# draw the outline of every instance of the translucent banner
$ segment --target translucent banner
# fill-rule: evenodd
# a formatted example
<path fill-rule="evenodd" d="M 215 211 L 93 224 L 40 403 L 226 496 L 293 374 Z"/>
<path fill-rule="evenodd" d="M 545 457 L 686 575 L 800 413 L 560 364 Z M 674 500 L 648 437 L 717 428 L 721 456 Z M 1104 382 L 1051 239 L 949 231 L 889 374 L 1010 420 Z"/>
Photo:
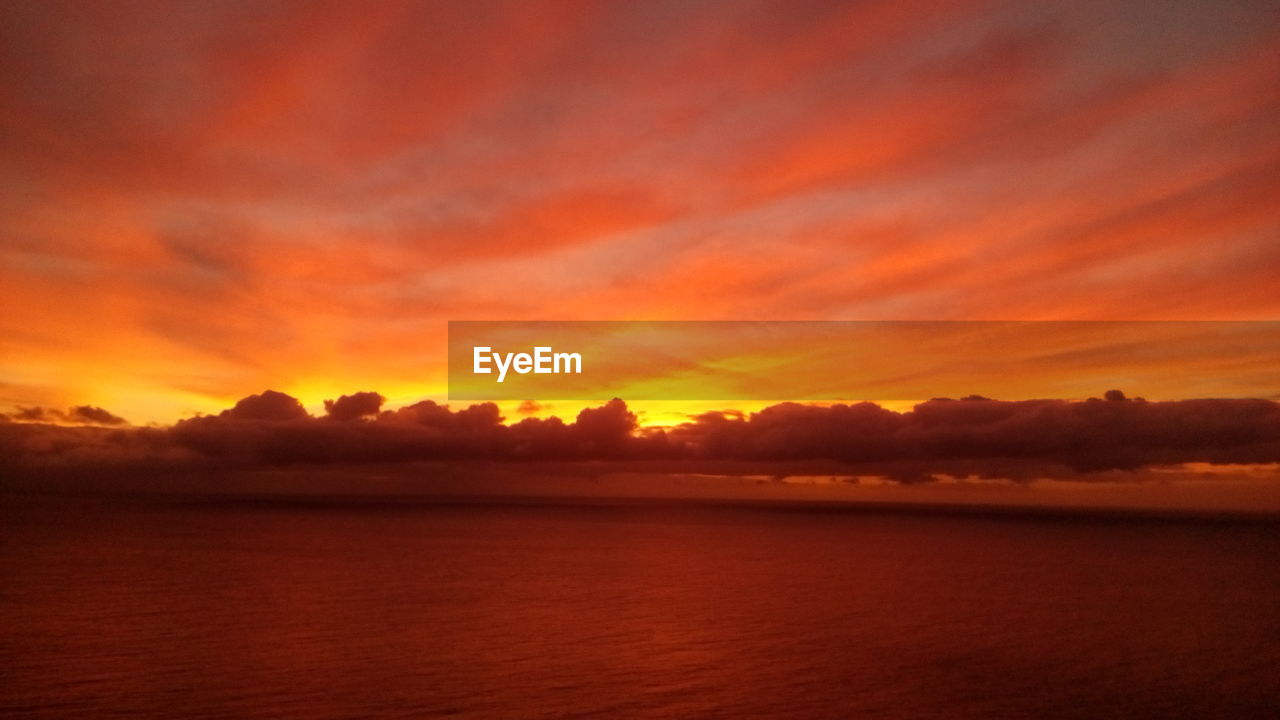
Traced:
<path fill-rule="evenodd" d="M 1280 322 L 1054 322 L 657 321 L 454 321 L 449 323 L 449 399 L 462 401 L 557 400 L 707 400 L 814 401 L 907 400 L 978 395 L 1008 399 L 1090 397 L 1112 388 L 1154 399 L 1198 397 L 1280 397 Z"/>

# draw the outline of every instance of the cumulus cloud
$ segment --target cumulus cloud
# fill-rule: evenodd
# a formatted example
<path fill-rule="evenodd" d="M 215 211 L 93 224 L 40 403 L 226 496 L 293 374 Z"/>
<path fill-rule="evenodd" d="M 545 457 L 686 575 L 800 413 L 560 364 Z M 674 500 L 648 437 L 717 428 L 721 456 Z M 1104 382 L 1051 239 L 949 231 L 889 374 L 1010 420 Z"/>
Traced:
<path fill-rule="evenodd" d="M 18 406 L 14 411 L 12 416 L 15 420 L 23 422 L 56 422 L 60 417 L 60 413 L 55 416 L 56 411 L 48 410 L 42 407 L 26 407 Z"/>
<path fill-rule="evenodd" d="M 31 423 L 69 424 L 118 426 L 128 424 L 125 419 L 97 406 L 80 405 L 72 407 L 65 411 L 37 406 L 16 408 L 12 415 L 5 415 L 3 419 Z"/>
<path fill-rule="evenodd" d="M 113 414 L 86 406 L 72 409 L 79 418 L 98 427 L 72 427 L 49 423 L 49 410 L 20 407 L 13 415 L 18 422 L 0 423 L 1 462 L 13 466 L 184 463 L 276 464 L 385 462 L 414 460 L 595 461 L 726 462 L 762 467 L 783 463 L 825 462 L 842 464 L 904 480 L 927 480 L 939 475 L 998 477 L 1017 479 L 1197 462 L 1235 464 L 1280 462 L 1280 403 L 1261 399 L 1210 399 L 1150 402 L 1110 390 L 1103 399 L 1002 401 L 978 396 L 929 400 L 901 413 L 870 403 L 818 406 L 784 402 L 754 413 L 720 412 L 703 414 L 682 425 L 666 429 L 639 427 L 635 413 L 620 398 L 581 411 L 571 423 L 558 418 L 524 418 L 509 425 L 493 402 L 456 409 L 429 400 L 393 410 L 380 410 L 385 399 L 375 392 L 354 393 L 326 403 L 326 418 L 311 417 L 296 399 L 277 391 L 248 396 L 220 414 L 186 419 L 168 428 L 109 428 Z"/>
<path fill-rule="evenodd" d="M 82 422 L 88 424 L 113 425 L 122 425 L 127 423 L 124 419 L 111 413 L 101 407 L 82 405 L 71 408 L 67 415 L 68 420 Z"/>
<path fill-rule="evenodd" d="M 238 401 L 234 407 L 221 413 L 221 417 L 250 420 L 281 421 L 300 420 L 310 416 L 298 400 L 286 394 L 271 390 L 267 390 L 260 394 L 248 396 Z"/>
<path fill-rule="evenodd" d="M 1220 463 L 1274 462 L 1280 458 L 1280 407 L 1270 400 L 1214 399 L 1155 402 L 1126 399 L 1120 391 L 1110 391 L 1105 398 L 1074 402 L 1058 400 L 1003 401 L 974 396 L 960 400 L 937 399 L 922 403 L 906 413 L 895 413 L 870 403 L 819 407 L 788 403 L 772 406 L 745 418 L 708 414 L 676 430 L 676 439 L 706 455 L 761 460 L 782 460 L 819 458 L 851 462 L 922 461 L 1021 461 L 1058 464 L 1080 471 L 1120 469 L 1198 461 Z"/>
<path fill-rule="evenodd" d="M 342 396 L 335 400 L 325 400 L 324 404 L 326 412 L 329 418 L 342 421 L 355 420 L 378 414 L 386 398 L 379 393 L 366 391 Z"/>
<path fill-rule="evenodd" d="M 624 401 L 616 397 L 599 408 L 586 408 L 580 411 L 572 428 L 576 440 L 582 449 L 591 454 L 611 454 L 625 451 L 638 425 L 636 415 L 628 409 Z"/>

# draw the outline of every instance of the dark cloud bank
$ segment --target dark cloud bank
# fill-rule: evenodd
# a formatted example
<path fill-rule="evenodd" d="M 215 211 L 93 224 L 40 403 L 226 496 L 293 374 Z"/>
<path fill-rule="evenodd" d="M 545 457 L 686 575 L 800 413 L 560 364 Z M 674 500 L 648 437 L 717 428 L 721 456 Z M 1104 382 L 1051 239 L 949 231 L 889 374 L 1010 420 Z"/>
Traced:
<path fill-rule="evenodd" d="M 10 415 L 0 414 L 0 422 L 11 420 L 22 422 L 49 423 L 67 423 L 80 425 L 122 426 L 128 424 L 124 418 L 117 416 L 102 408 L 88 405 L 71 407 L 65 411 L 37 406 L 33 407 L 19 407 Z"/>
<path fill-rule="evenodd" d="M 821 406 L 781 403 L 752 414 L 707 413 L 673 429 L 644 429 L 621 399 L 581 411 L 573 422 L 528 417 L 508 425 L 491 402 L 454 410 L 429 400 L 387 412 L 382 395 L 366 391 L 325 402 L 326 415 L 313 418 L 296 399 L 275 391 L 248 396 L 220 414 L 186 419 L 166 428 L 111 427 L 124 421 L 100 408 L 80 407 L 62 414 L 26 408 L 0 422 L 0 469 L 255 466 L 432 460 L 653 462 L 666 467 L 711 461 L 745 464 L 826 462 L 885 472 L 901 480 L 927 479 L 938 473 L 1024 478 L 1185 463 L 1280 463 L 1280 403 L 1259 399 L 1214 399 L 1150 402 L 1111 391 L 1102 399 L 1005 401 L 976 397 L 930 400 L 902 414 L 871 404 Z M 97 423 L 92 426 L 68 426 L 48 421 Z"/>

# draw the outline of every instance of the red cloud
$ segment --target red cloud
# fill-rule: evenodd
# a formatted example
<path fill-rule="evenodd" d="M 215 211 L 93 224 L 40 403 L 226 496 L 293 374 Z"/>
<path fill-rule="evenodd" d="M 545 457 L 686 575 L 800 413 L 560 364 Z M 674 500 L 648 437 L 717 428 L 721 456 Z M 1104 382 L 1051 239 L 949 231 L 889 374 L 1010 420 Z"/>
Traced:
<path fill-rule="evenodd" d="M 145 390 L 151 420 L 170 421 L 188 411 L 191 397 L 216 398 L 248 381 L 264 388 L 305 368 L 316 377 L 342 378 L 355 366 L 377 388 L 421 383 L 422 359 L 435 360 L 434 328 L 450 317 L 669 318 L 1234 319 L 1275 317 L 1280 146 L 1274 129 L 1280 105 L 1274 3 L 1189 4 L 1172 14 L 1157 6 L 1057 3 L 1028 14 L 1014 5 L 981 3 L 483 3 L 278 4 L 8 3 L 0 7 L 0 162 L 14 188 L 0 215 L 0 306 L 6 377 L 58 377 L 62 383 L 9 385 L 5 395 L 22 404 L 61 407 L 99 383 Z"/>

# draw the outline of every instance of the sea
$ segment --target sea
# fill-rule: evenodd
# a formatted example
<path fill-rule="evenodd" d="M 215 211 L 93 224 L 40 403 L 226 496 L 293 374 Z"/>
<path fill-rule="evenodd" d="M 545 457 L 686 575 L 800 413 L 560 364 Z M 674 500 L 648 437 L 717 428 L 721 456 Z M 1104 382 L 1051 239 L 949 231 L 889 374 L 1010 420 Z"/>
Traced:
<path fill-rule="evenodd" d="M 0 717 L 17 718 L 1280 718 L 1280 524 L 1275 517 L 1012 508 L 932 507 L 797 502 L 579 498 L 294 497 L 250 493 L 153 497 L 5 495 L 0 505 Z"/>

